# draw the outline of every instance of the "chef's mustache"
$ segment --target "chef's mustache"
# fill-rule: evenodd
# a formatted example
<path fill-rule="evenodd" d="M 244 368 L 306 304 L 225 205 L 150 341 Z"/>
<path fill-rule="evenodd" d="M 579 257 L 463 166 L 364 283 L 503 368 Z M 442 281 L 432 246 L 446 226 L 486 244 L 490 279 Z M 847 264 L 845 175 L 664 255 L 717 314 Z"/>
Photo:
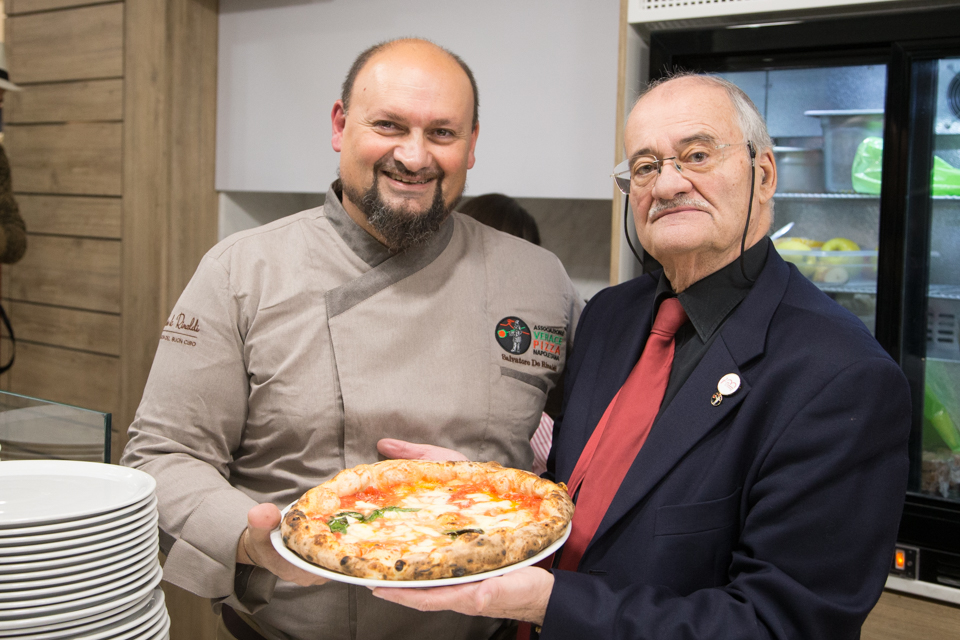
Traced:
<path fill-rule="evenodd" d="M 385 157 L 376 162 L 373 169 L 378 173 L 382 171 L 399 175 L 406 180 L 415 181 L 442 180 L 444 176 L 443 170 L 438 167 L 428 167 L 415 172 L 406 168 L 401 161 L 396 160 L 392 158 Z"/>
<path fill-rule="evenodd" d="M 669 200 L 657 200 L 651 207 L 648 213 L 648 218 L 652 219 L 656 217 L 661 213 L 668 210 L 681 207 L 692 207 L 705 210 L 709 208 L 709 204 L 702 200 L 697 199 L 684 196 L 680 196 Z"/>

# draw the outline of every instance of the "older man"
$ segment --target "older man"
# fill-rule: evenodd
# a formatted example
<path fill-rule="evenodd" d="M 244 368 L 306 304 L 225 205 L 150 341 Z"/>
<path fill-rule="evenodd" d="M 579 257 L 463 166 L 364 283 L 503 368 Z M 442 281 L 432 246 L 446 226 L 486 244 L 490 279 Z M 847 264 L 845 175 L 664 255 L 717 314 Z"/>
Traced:
<path fill-rule="evenodd" d="M 533 459 L 529 441 L 566 361 L 543 361 L 522 345 L 518 355 L 496 334 L 499 325 L 538 326 L 569 345 L 580 308 L 579 298 L 555 255 L 451 211 L 461 196 L 479 132 L 476 86 L 468 67 L 451 53 L 421 40 L 400 40 L 372 47 L 357 59 L 332 110 L 332 145 L 340 154 L 340 178 L 328 192 L 323 206 L 226 239 L 206 255 L 167 323 L 122 463 L 142 469 L 157 478 L 165 580 L 213 600 L 222 613 L 224 638 L 488 638 L 500 622 L 450 613 L 420 613 L 373 598 L 368 589 L 324 581 L 283 561 L 270 544 L 269 532 L 279 521 L 279 509 L 343 468 L 377 460 L 376 441 L 385 436 L 440 444 L 477 458 L 528 469 Z"/>
<path fill-rule="evenodd" d="M 542 638 L 858 638 L 860 626 L 880 595 L 888 570 L 906 484 L 910 402 L 907 384 L 899 369 L 858 320 L 829 299 L 775 252 L 768 238 L 777 175 L 769 138 L 759 112 L 737 87 L 720 79 L 687 75 L 656 85 L 637 102 L 624 132 L 628 163 L 615 177 L 629 194 L 641 243 L 663 266 L 663 271 L 610 288 L 593 298 L 582 315 L 551 461 L 557 477 L 578 493 L 572 533 L 551 573 L 532 567 L 474 585 L 417 593 L 378 589 L 375 595 L 423 609 L 451 608 L 476 614 L 507 616 L 542 625 Z M 413 456 L 431 454 L 387 441 L 381 449 Z"/>

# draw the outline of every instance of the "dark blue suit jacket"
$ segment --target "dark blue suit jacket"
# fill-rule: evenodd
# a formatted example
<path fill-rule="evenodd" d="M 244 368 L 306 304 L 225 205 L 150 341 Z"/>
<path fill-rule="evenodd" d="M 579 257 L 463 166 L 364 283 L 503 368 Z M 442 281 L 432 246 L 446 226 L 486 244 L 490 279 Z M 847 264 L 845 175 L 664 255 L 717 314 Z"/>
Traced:
<path fill-rule="evenodd" d="M 910 401 L 907 380 L 858 319 L 831 300 L 776 253 L 772 245 L 763 272 L 673 400 L 658 419 L 575 572 L 555 570 L 555 585 L 542 629 L 541 638 L 718 639 L 723 638 L 836 639 L 859 637 L 860 626 L 880 595 L 890 564 L 906 488 Z M 638 359 L 649 331 L 657 278 L 647 275 L 600 292 L 583 311 L 567 376 L 564 412 L 556 424 L 551 466 L 558 480 L 567 481 L 596 423 Z M 741 376 L 741 388 L 716 407 L 709 402 L 721 377 L 730 372 Z"/>

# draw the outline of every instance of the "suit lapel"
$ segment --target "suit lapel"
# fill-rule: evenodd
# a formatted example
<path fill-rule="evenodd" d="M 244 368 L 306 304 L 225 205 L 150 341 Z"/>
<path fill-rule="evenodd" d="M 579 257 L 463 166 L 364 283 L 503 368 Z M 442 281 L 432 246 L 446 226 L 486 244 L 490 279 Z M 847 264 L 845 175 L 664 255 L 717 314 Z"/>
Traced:
<path fill-rule="evenodd" d="M 789 269 L 771 245 L 764 270 L 751 291 L 729 319 L 712 345 L 656 423 L 616 494 L 590 545 L 594 544 L 652 490 L 684 456 L 692 447 L 736 410 L 750 392 L 750 385 L 742 371 L 743 366 L 763 354 L 770 322 L 783 296 L 789 276 Z M 709 402 L 721 377 L 729 372 L 740 376 L 741 386 L 736 393 L 728 397 L 716 408 Z M 650 324 L 648 318 L 644 341 Z"/>
<path fill-rule="evenodd" d="M 644 498 L 696 443 L 725 419 L 743 400 L 749 392 L 749 384 L 744 380 L 739 367 L 719 336 L 689 378 L 654 425 L 648 437 L 623 481 L 594 536 L 596 541 L 635 505 Z M 719 406 L 712 406 L 710 400 L 720 378 L 730 372 L 741 376 L 742 383 L 736 394 L 724 399 Z"/>

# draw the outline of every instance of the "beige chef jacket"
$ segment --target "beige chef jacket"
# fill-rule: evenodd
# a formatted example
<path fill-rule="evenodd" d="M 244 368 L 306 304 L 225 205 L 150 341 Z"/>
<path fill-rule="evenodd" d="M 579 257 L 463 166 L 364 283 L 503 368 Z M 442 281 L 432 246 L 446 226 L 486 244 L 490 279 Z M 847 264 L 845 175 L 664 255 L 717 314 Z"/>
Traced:
<path fill-rule="evenodd" d="M 378 460 L 376 442 L 384 436 L 456 449 L 474 460 L 495 460 L 506 466 L 531 468 L 530 438 L 538 425 L 546 397 L 561 375 L 582 303 L 558 259 L 548 251 L 454 212 L 427 246 L 394 256 L 350 219 L 332 188 L 322 206 L 222 240 L 206 255 L 167 321 L 121 464 L 140 468 L 156 478 L 166 581 L 252 614 L 267 634 L 278 638 L 439 639 L 486 638 L 498 622 L 451 613 L 422 613 L 377 599 L 365 588 L 335 582 L 304 589 L 256 568 L 239 598 L 234 589 L 236 547 L 250 507 L 268 501 L 283 508 L 342 469 Z"/>

